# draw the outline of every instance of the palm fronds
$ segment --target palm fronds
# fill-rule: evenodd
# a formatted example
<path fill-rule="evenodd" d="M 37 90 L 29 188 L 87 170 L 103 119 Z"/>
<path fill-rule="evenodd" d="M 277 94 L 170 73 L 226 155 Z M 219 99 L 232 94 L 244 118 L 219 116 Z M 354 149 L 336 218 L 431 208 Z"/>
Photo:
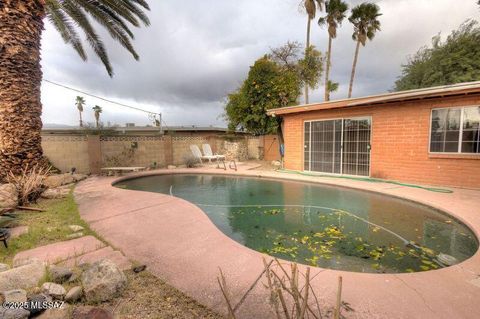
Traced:
<path fill-rule="evenodd" d="M 106 29 L 110 36 L 129 52 L 137 61 L 139 57 L 132 44 L 134 36 L 129 26 L 140 27 L 141 23 L 147 27 L 150 23 L 149 19 L 143 10 L 149 10 L 148 4 L 143 0 L 46 0 L 45 4 L 47 16 L 54 26 L 60 33 L 65 42 L 71 44 L 83 60 L 87 60 L 87 56 L 77 32 L 79 28 L 85 35 L 87 41 L 104 65 L 109 75 L 113 77 L 113 69 L 109 60 L 106 48 L 90 22 L 89 17 L 93 18 L 97 23 Z"/>

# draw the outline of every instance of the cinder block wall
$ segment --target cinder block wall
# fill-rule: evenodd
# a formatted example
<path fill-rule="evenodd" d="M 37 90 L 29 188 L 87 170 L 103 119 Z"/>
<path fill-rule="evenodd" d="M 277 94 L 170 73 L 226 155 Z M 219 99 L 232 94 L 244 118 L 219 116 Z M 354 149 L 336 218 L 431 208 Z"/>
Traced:
<path fill-rule="evenodd" d="M 258 138 L 247 139 L 246 137 L 241 137 L 233 143 L 228 143 L 224 137 L 201 134 L 197 136 L 124 136 L 102 136 L 94 135 L 90 136 L 66 134 L 64 135 L 42 135 L 42 144 L 44 153 L 54 166 L 65 172 L 74 167 L 81 173 L 100 173 L 100 167 L 111 166 L 114 161 L 118 162 L 117 166 L 135 166 L 152 167 L 155 162 L 158 168 L 165 167 L 170 164 L 179 165 L 184 164 L 186 159 L 192 155 L 189 145 L 196 144 L 202 150 L 202 144 L 207 143 L 211 145 L 213 153 L 224 154 L 228 153 L 230 158 L 235 158 L 240 161 L 249 158 L 258 158 L 259 150 L 254 141 L 258 142 Z M 135 142 L 135 147 L 133 153 L 127 152 L 133 147 Z"/>
<path fill-rule="evenodd" d="M 78 172 L 90 172 L 87 137 L 83 135 L 56 135 L 54 136 L 42 136 L 42 147 L 45 154 L 53 165 L 62 171 L 70 171 L 71 168 L 75 167 Z"/>
<path fill-rule="evenodd" d="M 422 184 L 476 188 L 480 188 L 480 154 L 429 154 L 429 137 L 431 109 L 435 108 L 480 105 L 480 97 L 456 97 L 451 98 L 398 103 L 372 107 L 363 107 L 335 109 L 300 113 L 284 116 L 285 157 L 285 168 L 295 170 L 303 170 L 304 130 L 304 121 L 338 118 L 343 117 L 372 116 L 371 171 L 371 177 L 417 183 Z"/>

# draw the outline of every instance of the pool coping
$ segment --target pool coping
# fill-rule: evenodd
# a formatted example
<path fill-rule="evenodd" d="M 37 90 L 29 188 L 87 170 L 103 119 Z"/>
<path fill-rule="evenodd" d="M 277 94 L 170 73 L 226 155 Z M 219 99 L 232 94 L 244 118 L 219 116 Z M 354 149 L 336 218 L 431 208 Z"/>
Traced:
<path fill-rule="evenodd" d="M 200 208 L 185 200 L 163 194 L 120 189 L 111 185 L 127 179 L 163 174 L 210 174 L 279 179 L 344 187 L 374 192 L 408 200 L 432 207 L 448 214 L 465 224 L 479 237 L 480 215 L 473 207 L 480 207 L 480 191 L 460 189 L 455 189 L 452 194 L 432 193 L 425 190 L 381 183 L 372 183 L 323 177 L 295 175 L 270 171 L 253 171 L 245 169 L 226 172 L 208 168 L 159 170 L 133 174 L 119 178 L 95 177 L 81 183 L 76 188 L 75 193 L 81 215 L 104 238 L 130 258 L 146 264 L 153 273 L 213 309 L 225 313 L 225 308 L 215 281 L 219 265 L 232 283 L 232 294 L 240 296 L 250 285 L 262 270 L 264 255 L 241 245 L 228 237 L 217 228 Z M 394 274 L 368 274 L 311 267 L 312 271 L 320 272 L 314 284 L 327 303 L 332 303 L 335 293 L 338 274 L 344 278 L 344 300 L 350 303 L 356 312 L 347 315 L 357 318 L 474 318 L 480 309 L 480 305 L 474 300 L 480 300 L 480 254 L 478 250 L 474 256 L 455 266 L 426 272 Z M 268 297 L 267 292 L 260 287 L 251 293 L 256 297 L 247 298 L 239 314 L 240 318 L 262 317 L 267 318 L 273 315 L 265 301 Z M 116 209 L 122 208 L 124 213 L 112 214 L 112 202 Z M 131 218 L 131 214 L 150 218 L 146 220 Z M 145 251 L 137 246 L 139 241 L 148 246 Z M 144 230 L 146 238 L 131 229 Z M 152 237 L 156 238 L 159 244 L 153 244 L 147 241 Z M 167 228 L 175 228 L 178 232 L 168 232 Z M 167 231 L 168 236 L 155 229 Z M 162 222 L 168 219 L 168 226 Z M 300 265 L 304 271 L 307 266 Z"/>

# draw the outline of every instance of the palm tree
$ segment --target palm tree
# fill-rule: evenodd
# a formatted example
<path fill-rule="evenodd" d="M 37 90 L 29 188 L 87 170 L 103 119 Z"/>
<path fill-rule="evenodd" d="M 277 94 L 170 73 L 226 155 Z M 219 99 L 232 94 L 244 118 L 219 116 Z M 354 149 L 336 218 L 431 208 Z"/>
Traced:
<path fill-rule="evenodd" d="M 310 47 L 311 21 L 315 18 L 317 9 L 321 12 L 323 9 L 324 0 L 302 0 L 302 4 L 306 11 L 307 15 L 307 28 L 306 43 L 305 54 L 309 53 L 308 52 L 308 48 Z M 304 90 L 305 100 L 305 104 L 309 104 L 309 90 L 308 85 L 305 85 Z"/>
<path fill-rule="evenodd" d="M 98 129 L 100 126 L 99 122 L 100 118 L 100 114 L 101 114 L 103 110 L 100 106 L 96 105 L 96 106 L 92 108 L 94 110 L 94 114 L 96 123 L 96 128 Z"/>
<path fill-rule="evenodd" d="M 326 16 L 322 17 L 318 20 L 318 24 L 321 26 L 327 25 L 329 37 L 326 63 L 325 82 L 325 101 L 330 101 L 329 81 L 329 77 L 331 62 L 331 58 L 332 40 L 336 38 L 337 34 L 337 30 L 346 16 L 346 12 L 348 9 L 348 4 L 340 0 L 330 0 L 325 2 L 325 6 Z"/>
<path fill-rule="evenodd" d="M 80 127 L 83 127 L 82 114 L 82 113 L 84 110 L 85 100 L 83 97 L 79 96 L 77 96 L 76 99 L 76 106 L 79 112 L 79 121 Z"/>
<path fill-rule="evenodd" d="M 42 74 L 40 63 L 40 42 L 44 25 L 44 19 L 47 18 L 60 33 L 64 41 L 72 46 L 84 61 L 88 58 L 79 35 L 79 30 L 83 31 L 88 43 L 103 63 L 109 75 L 113 76 L 113 70 L 103 43 L 92 25 L 90 18 L 106 29 L 110 36 L 117 41 L 132 54 L 135 59 L 139 58 L 132 45 L 133 34 L 129 26 L 139 27 L 141 23 L 149 26 L 149 20 L 144 11 L 150 9 L 145 0 L 33 0 L 29 1 L 9 0 L 0 0 L 0 174 L 0 181 L 11 171 L 16 174 L 21 172 L 22 167 L 31 167 L 44 161 L 41 145 L 41 118 L 42 108 L 40 100 L 40 89 Z"/>
<path fill-rule="evenodd" d="M 377 31 L 380 31 L 381 24 L 378 18 L 381 15 L 379 6 L 373 3 L 363 3 L 351 9 L 352 11 L 349 20 L 354 26 L 354 31 L 352 38 L 356 43 L 356 48 L 353 63 L 349 88 L 348 98 L 351 98 L 352 94 L 354 80 L 360 45 L 365 46 L 368 39 L 369 41 L 373 40 Z"/>

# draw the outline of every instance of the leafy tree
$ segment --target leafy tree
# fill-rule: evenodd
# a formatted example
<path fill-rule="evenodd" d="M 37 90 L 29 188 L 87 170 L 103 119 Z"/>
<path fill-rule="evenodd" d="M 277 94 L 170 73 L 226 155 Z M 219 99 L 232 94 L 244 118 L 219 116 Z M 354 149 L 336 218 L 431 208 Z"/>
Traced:
<path fill-rule="evenodd" d="M 380 31 L 381 22 L 377 19 L 381 15 L 379 6 L 373 3 L 362 3 L 352 9 L 349 21 L 354 25 L 354 31 L 352 38 L 356 43 L 356 47 L 352 69 L 350 83 L 349 87 L 348 98 L 352 96 L 353 85 L 360 47 L 360 44 L 365 47 L 367 40 L 373 40 L 377 31 Z"/>
<path fill-rule="evenodd" d="M 100 126 L 100 121 L 99 123 L 100 118 L 100 114 L 104 111 L 103 110 L 100 106 L 96 105 L 96 106 L 92 108 L 94 110 L 94 114 L 96 122 L 96 128 L 98 129 Z"/>
<path fill-rule="evenodd" d="M 310 45 L 311 24 L 311 20 L 315 19 L 317 8 L 321 13 L 325 0 L 302 0 L 301 4 L 302 4 L 307 14 L 307 32 L 306 39 L 305 54 L 307 56 Z M 305 104 L 309 104 L 309 86 L 306 85 L 304 88 L 304 92 Z"/>
<path fill-rule="evenodd" d="M 77 96 L 76 99 L 76 103 L 75 103 L 77 108 L 79 112 L 79 123 L 80 127 L 83 127 L 82 113 L 84 110 L 85 103 L 85 99 L 83 97 L 79 96 Z"/>
<path fill-rule="evenodd" d="M 322 17 L 317 21 L 320 26 L 327 26 L 329 38 L 326 62 L 325 83 L 325 101 L 330 101 L 329 78 L 331 63 L 332 40 L 336 38 L 337 34 L 337 30 L 343 21 L 346 16 L 346 13 L 348 9 L 348 4 L 341 0 L 330 0 L 325 2 L 325 6 L 326 16 Z"/>
<path fill-rule="evenodd" d="M 23 167 L 33 167 L 44 160 L 41 145 L 41 120 L 42 106 L 40 100 L 40 89 L 42 74 L 40 63 L 40 50 L 41 38 L 44 27 L 44 18 L 48 19 L 58 31 L 66 43 L 71 45 L 84 61 L 88 58 L 78 31 L 83 32 L 88 43 L 104 65 L 109 75 L 113 76 L 113 70 L 105 47 L 90 19 L 106 29 L 110 36 L 131 53 L 134 58 L 139 59 L 132 45 L 133 34 L 129 27 L 139 27 L 142 23 L 149 26 L 149 20 L 144 11 L 150 8 L 145 0 L 38 0 L 32 1 L 10 0 L 0 0 L 0 169 L 0 181 L 11 171 L 16 174 L 21 173 Z"/>
<path fill-rule="evenodd" d="M 395 83 L 394 91 L 399 91 L 459 83 L 480 80 L 480 27 L 476 21 L 469 20 L 461 25 L 459 29 L 452 32 L 445 41 L 441 41 L 440 35 L 433 37 L 431 47 L 422 47 L 416 54 L 409 58 L 408 63 L 402 66 L 402 74 Z"/>
<path fill-rule="evenodd" d="M 266 55 L 258 60 L 251 66 L 247 78 L 242 85 L 236 92 L 229 94 L 225 108 L 225 116 L 229 123 L 229 129 L 234 130 L 238 128 L 246 130 L 248 132 L 259 135 L 268 134 L 278 134 L 280 143 L 283 144 L 283 139 L 280 124 L 281 119 L 267 116 L 266 111 L 270 109 L 296 104 L 301 93 L 301 81 L 296 70 L 280 65 Z"/>

